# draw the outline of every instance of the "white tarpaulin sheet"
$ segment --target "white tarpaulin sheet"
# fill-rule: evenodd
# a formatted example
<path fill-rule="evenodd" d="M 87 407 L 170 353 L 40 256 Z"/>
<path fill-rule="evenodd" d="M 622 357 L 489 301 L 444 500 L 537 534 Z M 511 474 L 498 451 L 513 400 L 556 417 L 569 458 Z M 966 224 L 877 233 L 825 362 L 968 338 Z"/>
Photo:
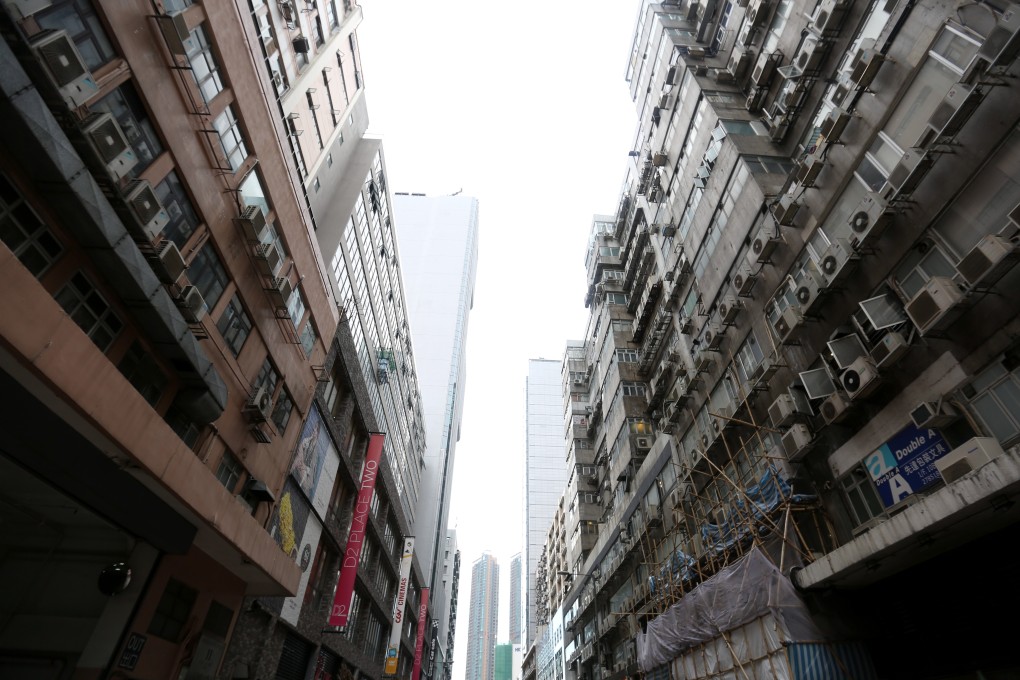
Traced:
<path fill-rule="evenodd" d="M 780 646 L 783 641 L 820 640 L 821 635 L 790 580 L 757 547 L 738 561 L 724 568 L 701 584 L 649 624 L 646 633 L 637 633 L 636 640 L 639 666 L 644 673 L 670 662 L 691 648 L 710 642 L 714 642 L 693 655 L 693 672 L 678 677 L 697 678 L 711 677 L 716 671 L 696 667 L 708 663 L 721 669 L 719 643 L 726 647 L 726 656 L 732 658 L 729 648 L 734 643 L 728 634 L 725 638 L 721 635 L 734 630 L 741 652 L 734 648 L 738 659 L 759 659 Z M 754 621 L 769 614 L 766 626 Z M 744 626 L 754 620 L 753 626 Z"/>

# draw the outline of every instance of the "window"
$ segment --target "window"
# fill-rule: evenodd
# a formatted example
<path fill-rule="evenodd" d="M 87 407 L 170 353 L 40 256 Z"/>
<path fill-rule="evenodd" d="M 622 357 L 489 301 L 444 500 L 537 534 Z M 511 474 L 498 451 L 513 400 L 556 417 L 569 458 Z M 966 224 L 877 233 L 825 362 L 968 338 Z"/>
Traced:
<path fill-rule="evenodd" d="M 236 172 L 241 166 L 248 154 L 238 121 L 233 111 L 232 106 L 228 105 L 220 115 L 212 122 L 217 133 L 223 151 L 231 169 Z"/>
<path fill-rule="evenodd" d="M 165 421 L 178 436 L 189 448 L 193 448 L 197 442 L 201 432 L 199 428 L 189 416 L 181 409 L 175 405 L 171 405 L 164 417 Z"/>
<path fill-rule="evenodd" d="M 629 297 L 627 294 L 618 292 L 607 292 L 605 295 L 605 300 L 607 304 L 612 304 L 625 305 L 629 302 Z"/>
<path fill-rule="evenodd" d="M 217 324 L 218 329 L 224 340 L 230 348 L 235 357 L 238 356 L 252 328 L 252 324 L 250 319 L 241 304 L 236 293 L 228 303 Z"/>
<path fill-rule="evenodd" d="M 219 465 L 216 475 L 221 484 L 231 493 L 235 492 L 237 485 L 244 473 L 244 468 L 234 455 L 228 451 L 225 451 Z"/>
<path fill-rule="evenodd" d="M 616 349 L 616 358 L 619 363 L 635 363 L 639 361 L 639 358 L 637 350 L 629 349 Z"/>
<path fill-rule="evenodd" d="M 947 277 L 951 278 L 956 274 L 956 270 L 950 258 L 945 254 L 940 246 L 929 241 L 927 247 L 913 249 L 898 267 L 895 274 L 895 279 L 907 300 L 912 299 L 933 276 Z"/>
<path fill-rule="evenodd" d="M 257 206 L 261 208 L 264 214 L 268 214 L 270 210 L 270 206 L 266 196 L 265 188 L 257 169 L 250 173 L 240 186 L 238 194 L 244 207 Z"/>
<path fill-rule="evenodd" d="M 280 433 L 284 432 L 289 422 L 293 409 L 293 403 L 288 391 L 284 388 L 277 399 L 272 415 L 272 420 Z"/>
<path fill-rule="evenodd" d="M 298 328 L 306 310 L 305 302 L 302 294 L 299 289 L 294 289 L 289 298 L 287 304 L 287 310 L 292 323 Z"/>
<path fill-rule="evenodd" d="M 270 359 L 267 356 L 254 382 L 254 387 L 257 389 L 266 386 L 269 393 L 274 395 L 279 380 L 279 376 L 272 364 Z"/>
<path fill-rule="evenodd" d="M 335 3 L 335 0 L 325 0 L 325 6 L 327 21 L 330 31 L 332 31 L 338 27 L 338 20 Z"/>
<path fill-rule="evenodd" d="M 977 415 L 987 431 L 997 439 L 1004 446 L 1010 445 L 1020 432 L 1020 368 L 1007 369 L 1003 362 L 996 362 L 977 376 L 966 390 L 971 408 Z"/>
<path fill-rule="evenodd" d="M 187 43 L 189 47 L 187 55 L 192 68 L 192 73 L 204 101 L 208 104 L 224 87 L 211 46 L 206 37 L 202 26 L 197 26 L 192 31 L 191 38 Z"/>
<path fill-rule="evenodd" d="M 108 111 L 117 121 L 128 142 L 134 151 L 139 162 L 128 172 L 128 177 L 135 178 L 163 152 L 163 147 L 148 117 L 144 107 L 134 88 L 130 83 L 126 83 L 98 101 L 88 106 L 90 110 L 96 112 Z"/>
<path fill-rule="evenodd" d="M 874 484 L 868 472 L 862 465 L 858 465 L 839 481 L 849 512 L 851 520 L 855 527 L 859 526 L 873 519 L 884 515 L 882 504 Z"/>
<path fill-rule="evenodd" d="M 311 319 L 309 319 L 302 330 L 300 336 L 300 342 L 305 354 L 309 358 L 312 353 L 317 335 Z"/>
<path fill-rule="evenodd" d="M 759 366 L 764 358 L 763 352 L 754 335 L 753 331 L 750 332 L 747 338 L 738 350 L 734 358 L 737 368 L 738 376 L 742 383 L 747 383 L 754 370 Z"/>
<path fill-rule="evenodd" d="M 188 267 L 188 277 L 191 283 L 197 287 L 210 310 L 214 308 L 222 295 L 229 280 L 221 262 L 212 245 L 207 243 L 195 256 Z"/>
<path fill-rule="evenodd" d="M 197 591 L 171 577 L 168 582 L 148 628 L 148 633 L 172 642 L 179 642 L 184 626 L 190 615 L 197 596 Z"/>
<path fill-rule="evenodd" d="M 169 221 L 163 232 L 165 236 L 176 244 L 182 250 L 187 240 L 199 224 L 199 220 L 189 199 L 175 171 L 170 171 L 162 182 L 157 185 L 154 190 L 165 208 L 169 217 Z"/>
<path fill-rule="evenodd" d="M 94 287 L 81 271 L 73 275 L 68 282 L 55 296 L 57 302 L 102 351 L 106 351 L 123 328 L 123 324 L 105 299 Z"/>
<path fill-rule="evenodd" d="M 164 392 L 168 381 L 166 376 L 154 358 L 153 354 L 147 351 L 138 341 L 134 341 L 119 363 L 118 368 L 124 376 L 146 400 L 150 405 L 155 406 Z"/>
<path fill-rule="evenodd" d="M 872 191 L 879 191 L 884 187 L 890 173 L 896 166 L 903 154 L 902 150 L 885 132 L 880 132 L 871 146 L 855 172 L 858 179 L 862 182 Z"/>
<path fill-rule="evenodd" d="M 77 48 L 89 69 L 93 71 L 98 67 L 112 59 L 115 53 L 99 20 L 90 0 L 72 0 L 65 2 L 57 3 L 32 15 L 31 19 L 43 29 L 65 30 L 74 41 Z"/>
<path fill-rule="evenodd" d="M 49 229 L 28 205 L 14 186 L 5 176 L 0 175 L 0 238 L 28 270 L 38 278 L 43 274 L 62 252 L 62 246 Z"/>

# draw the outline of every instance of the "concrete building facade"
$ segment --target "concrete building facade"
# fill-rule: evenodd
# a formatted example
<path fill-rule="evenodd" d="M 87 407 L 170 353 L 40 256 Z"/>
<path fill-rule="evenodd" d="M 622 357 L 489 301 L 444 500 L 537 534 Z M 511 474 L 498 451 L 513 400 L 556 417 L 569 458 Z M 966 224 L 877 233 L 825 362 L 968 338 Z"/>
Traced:
<path fill-rule="evenodd" d="M 595 217 L 586 261 L 591 315 L 584 341 L 567 349 L 569 427 L 583 422 L 569 405 L 577 399 L 592 409 L 583 429 L 573 429 L 574 465 L 591 449 L 597 494 L 578 497 L 578 511 L 598 513 L 596 540 L 576 553 L 579 574 L 564 603 L 568 675 L 593 680 L 654 672 L 679 677 L 807 677 L 823 668 L 857 677 L 960 677 L 1017 672 L 1002 629 L 989 621 L 985 603 L 1018 594 L 988 549 L 1016 536 L 1020 429 L 1016 404 L 1003 397 L 1017 385 L 1016 288 L 1020 216 L 1017 57 L 1020 46 L 1016 7 L 1005 3 L 752 2 L 641 4 L 627 76 L 640 121 L 617 215 Z M 954 591 L 939 590 L 951 565 L 970 560 L 990 574 Z M 754 599 L 761 590 L 778 593 L 805 626 L 781 623 Z M 723 632 L 692 632 L 691 617 L 702 617 Z M 917 645 L 938 647 L 936 658 L 904 653 Z M 750 654 L 726 645 L 739 638 L 762 652 Z M 779 647 L 763 642 L 766 628 L 784 637 Z M 875 619 L 895 601 L 896 615 Z"/>

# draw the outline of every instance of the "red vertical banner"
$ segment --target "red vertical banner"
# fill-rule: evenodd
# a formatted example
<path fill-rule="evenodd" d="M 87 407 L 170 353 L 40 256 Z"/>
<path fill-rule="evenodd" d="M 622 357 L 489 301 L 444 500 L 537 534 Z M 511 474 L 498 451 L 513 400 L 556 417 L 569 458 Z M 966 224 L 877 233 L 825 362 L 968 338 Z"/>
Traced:
<path fill-rule="evenodd" d="M 418 617 L 418 624 L 414 660 L 412 670 L 411 680 L 419 680 L 424 645 L 425 633 L 427 621 L 427 609 L 429 593 L 429 588 L 426 587 L 421 589 L 421 599 Z"/>
<path fill-rule="evenodd" d="M 378 432 L 370 435 L 362 476 L 347 543 L 343 558 L 339 577 L 329 618 L 328 625 L 342 627 L 347 624 L 352 596 L 370 510 L 370 505 L 379 468 L 385 435 Z"/>

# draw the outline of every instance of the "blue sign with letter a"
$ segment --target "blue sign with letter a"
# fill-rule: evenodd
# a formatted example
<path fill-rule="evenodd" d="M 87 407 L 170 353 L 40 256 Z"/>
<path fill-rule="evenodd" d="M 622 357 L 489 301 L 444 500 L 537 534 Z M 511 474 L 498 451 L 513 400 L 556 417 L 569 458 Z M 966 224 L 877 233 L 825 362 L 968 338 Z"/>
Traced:
<path fill-rule="evenodd" d="M 883 503 L 887 508 L 895 505 L 908 496 L 924 489 L 942 478 L 933 463 L 949 452 L 950 448 L 939 432 L 932 428 L 921 429 L 911 424 L 902 430 L 864 459 L 864 463 L 876 486 Z"/>

